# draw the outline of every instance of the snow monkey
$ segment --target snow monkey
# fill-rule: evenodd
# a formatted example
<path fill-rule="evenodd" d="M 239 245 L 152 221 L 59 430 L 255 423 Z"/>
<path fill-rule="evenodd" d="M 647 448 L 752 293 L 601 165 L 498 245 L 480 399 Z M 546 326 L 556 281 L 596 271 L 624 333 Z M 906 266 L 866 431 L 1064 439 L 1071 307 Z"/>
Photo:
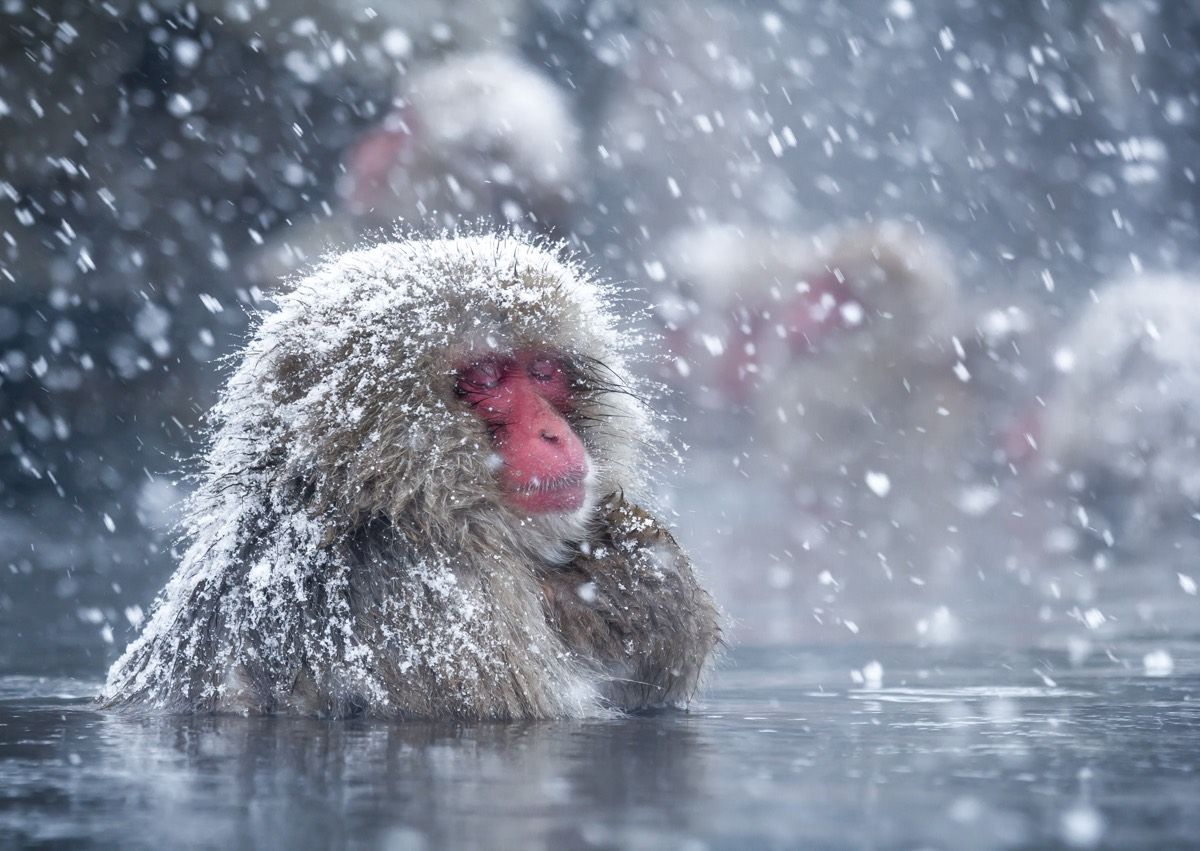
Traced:
<path fill-rule="evenodd" d="M 787 533 L 828 558 L 926 562 L 929 550 L 956 559 L 961 548 L 958 526 L 995 505 L 979 486 L 1005 474 L 1009 458 L 1002 445 L 1017 428 L 1007 410 L 1027 385 L 1025 339 L 1032 331 L 1027 313 L 1011 303 L 971 299 L 960 287 L 950 257 L 939 241 L 902 222 L 848 223 L 812 233 L 737 225 L 709 226 L 678 234 L 665 251 L 669 272 L 680 284 L 678 295 L 664 297 L 658 306 L 678 360 L 679 383 L 711 414 L 695 418 L 704 428 L 688 437 L 758 444 L 763 472 L 785 489 L 794 512 Z"/>
<path fill-rule="evenodd" d="M 397 221 L 451 226 L 464 218 L 513 225 L 536 233 L 560 235 L 569 227 L 582 178 L 579 134 L 565 95 L 542 72 L 512 55 L 490 51 L 454 55 L 405 77 L 393 109 L 360 135 L 345 153 L 333 214 L 298 223 L 253 260 L 251 273 L 265 281 L 277 281 L 337 246 L 352 247 L 364 229 L 390 227 Z"/>
<path fill-rule="evenodd" d="M 144 631 L 112 668 L 101 700 L 109 707 L 149 707 L 180 711 L 472 719 L 550 718 L 688 705 L 720 637 L 715 608 L 668 530 L 634 501 L 648 484 L 645 470 L 663 443 L 644 393 L 626 366 L 632 344 L 609 309 L 607 292 L 578 265 L 540 244 L 512 236 L 471 235 L 429 240 L 401 240 L 333 257 L 277 300 L 278 310 L 262 319 L 214 411 L 213 441 L 185 522 L 188 547 Z"/>
<path fill-rule="evenodd" d="M 697 307 L 695 317 L 683 317 L 682 326 L 705 345 L 688 346 L 692 371 L 721 399 L 720 408 L 741 401 L 755 412 L 776 455 L 796 465 L 805 477 L 820 468 L 835 479 L 865 463 L 880 471 L 886 459 L 869 457 L 883 445 L 910 438 L 916 444 L 935 443 L 927 434 L 945 431 L 943 407 L 953 410 L 963 390 L 953 368 L 959 358 L 952 341 L 964 313 L 952 269 L 937 243 L 896 222 L 838 227 L 808 235 L 737 227 L 711 228 L 678 237 L 671 252 L 671 268 L 689 288 Z M 945 445 L 928 447 L 939 456 Z"/>
<path fill-rule="evenodd" d="M 1071 539 L 1057 543 L 1126 557 L 1178 551 L 1195 554 L 1195 519 L 1200 508 L 1200 285 L 1195 280 L 1167 275 L 1148 275 L 1105 286 L 1071 329 L 1053 357 L 1059 374 L 1041 412 L 1038 456 L 1048 487 L 1056 498 L 1065 497 L 1064 514 L 1070 517 Z"/>
<path fill-rule="evenodd" d="M 437 213 L 453 222 L 455 215 L 491 216 L 502 222 L 528 222 L 542 230 L 564 222 L 580 172 L 579 133 L 562 92 L 543 74 L 518 58 L 498 51 L 454 56 L 407 79 L 401 106 L 389 113 L 378 126 L 364 134 L 347 154 L 346 175 L 338 190 L 353 213 L 389 222 L 398 217 L 422 217 Z"/>

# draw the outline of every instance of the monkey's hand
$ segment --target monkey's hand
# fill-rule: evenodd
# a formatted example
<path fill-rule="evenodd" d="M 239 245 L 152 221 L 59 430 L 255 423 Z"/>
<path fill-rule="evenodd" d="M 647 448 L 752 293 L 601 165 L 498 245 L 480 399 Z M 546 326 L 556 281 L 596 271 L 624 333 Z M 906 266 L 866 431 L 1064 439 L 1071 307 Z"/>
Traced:
<path fill-rule="evenodd" d="M 598 534 L 570 564 L 550 571 L 542 580 L 548 621 L 557 629 L 570 649 L 596 664 L 607 678 L 602 691 L 616 707 L 631 711 L 660 707 L 685 707 L 694 694 L 720 635 L 716 610 L 709 595 L 698 585 L 687 558 L 668 531 L 645 511 L 615 495 L 606 501 L 604 521 Z"/>

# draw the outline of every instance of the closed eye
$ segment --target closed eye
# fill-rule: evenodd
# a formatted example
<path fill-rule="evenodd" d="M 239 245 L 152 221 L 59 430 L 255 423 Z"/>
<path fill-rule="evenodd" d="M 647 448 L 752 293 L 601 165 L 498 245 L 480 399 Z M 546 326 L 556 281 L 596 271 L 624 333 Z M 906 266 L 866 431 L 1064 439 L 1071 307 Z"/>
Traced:
<path fill-rule="evenodd" d="M 504 371 L 504 366 L 495 359 L 487 359 L 470 365 L 460 370 L 455 387 L 456 393 L 461 396 L 495 389 L 501 382 Z"/>
<path fill-rule="evenodd" d="M 535 359 L 529 365 L 528 372 L 531 377 L 541 382 L 548 382 L 552 381 L 560 374 L 561 370 L 559 366 L 555 361 L 545 358 Z"/>

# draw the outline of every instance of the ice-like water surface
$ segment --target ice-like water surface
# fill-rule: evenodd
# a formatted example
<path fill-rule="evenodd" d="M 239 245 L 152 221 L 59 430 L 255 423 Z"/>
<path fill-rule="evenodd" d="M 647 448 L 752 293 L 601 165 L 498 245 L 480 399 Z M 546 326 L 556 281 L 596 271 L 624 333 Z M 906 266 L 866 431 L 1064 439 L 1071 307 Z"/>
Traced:
<path fill-rule="evenodd" d="M 424 847 L 624 848 L 1150 846 L 1190 844 L 1200 832 L 1200 645 L 1185 643 L 1147 647 L 1129 640 L 1075 668 L 1059 655 L 1044 652 L 932 650 L 879 646 L 737 650 L 726 661 L 703 705 L 692 713 L 596 722 L 469 726 L 238 718 L 128 718 L 94 712 L 88 702 L 98 683 L 71 679 L 0 677 L 0 843 L 83 842 L 122 847 Z"/>

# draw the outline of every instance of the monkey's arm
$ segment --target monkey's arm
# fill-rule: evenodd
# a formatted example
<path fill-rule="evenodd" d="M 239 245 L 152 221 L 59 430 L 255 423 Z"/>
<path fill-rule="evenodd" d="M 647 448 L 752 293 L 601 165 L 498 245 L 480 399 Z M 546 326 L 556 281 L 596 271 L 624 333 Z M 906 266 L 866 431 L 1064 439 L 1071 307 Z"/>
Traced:
<path fill-rule="evenodd" d="M 552 570 L 543 582 L 548 618 L 571 650 L 595 662 L 610 679 L 603 687 L 604 694 L 616 707 L 627 710 L 686 705 L 697 689 L 702 673 L 720 637 L 717 613 L 709 595 L 698 585 L 688 560 L 669 532 L 646 512 L 616 496 L 609 499 L 602 528 L 587 550 L 565 567 Z"/>

